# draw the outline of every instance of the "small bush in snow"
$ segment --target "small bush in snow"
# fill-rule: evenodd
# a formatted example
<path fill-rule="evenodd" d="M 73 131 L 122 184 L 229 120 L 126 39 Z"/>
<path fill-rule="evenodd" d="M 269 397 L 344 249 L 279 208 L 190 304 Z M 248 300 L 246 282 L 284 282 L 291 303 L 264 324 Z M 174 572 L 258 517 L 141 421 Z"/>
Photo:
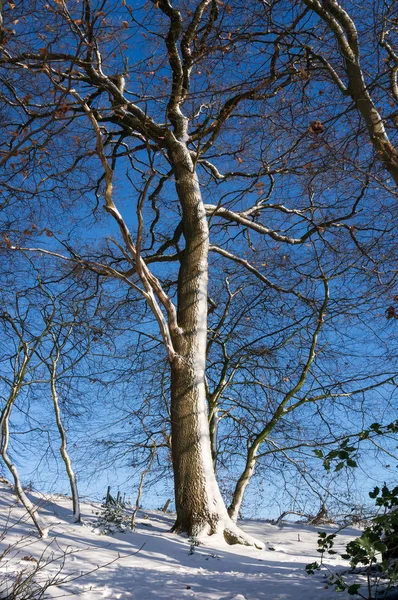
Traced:
<path fill-rule="evenodd" d="M 124 507 L 117 503 L 102 504 L 101 510 L 98 514 L 98 518 L 94 523 L 94 527 L 100 530 L 101 533 L 105 535 L 110 534 L 124 532 L 130 528 L 129 517 L 124 511 Z"/>

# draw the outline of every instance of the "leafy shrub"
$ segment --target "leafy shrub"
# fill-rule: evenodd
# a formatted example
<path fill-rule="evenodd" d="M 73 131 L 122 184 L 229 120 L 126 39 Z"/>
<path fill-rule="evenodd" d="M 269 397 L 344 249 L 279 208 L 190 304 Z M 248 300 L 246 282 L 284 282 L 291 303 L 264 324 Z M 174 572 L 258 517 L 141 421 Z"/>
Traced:
<path fill-rule="evenodd" d="M 392 591 L 398 579 L 398 486 L 391 490 L 385 484 L 382 489 L 376 488 L 368 495 L 375 500 L 376 506 L 384 511 L 373 518 L 370 526 L 366 527 L 360 536 L 346 545 L 346 551 L 341 557 L 349 561 L 352 572 L 334 573 L 327 567 L 329 574 L 329 584 L 334 586 L 336 591 L 346 591 L 351 595 L 356 595 L 369 600 L 376 597 L 380 599 L 392 597 Z M 307 574 L 313 574 L 324 566 L 324 560 L 325 554 L 332 555 L 337 553 L 333 549 L 336 533 L 330 534 L 319 532 L 317 551 L 321 554 L 321 561 L 307 564 L 306 568 Z M 361 575 L 363 579 L 361 582 L 351 582 L 353 574 Z"/>

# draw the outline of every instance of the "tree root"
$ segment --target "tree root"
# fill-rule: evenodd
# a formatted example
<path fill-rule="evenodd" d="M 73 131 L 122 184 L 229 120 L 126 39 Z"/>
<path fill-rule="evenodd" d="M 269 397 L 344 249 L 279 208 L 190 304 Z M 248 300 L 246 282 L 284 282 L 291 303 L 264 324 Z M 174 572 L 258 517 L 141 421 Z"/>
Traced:
<path fill-rule="evenodd" d="M 202 543 L 206 544 L 207 540 L 211 541 L 212 536 L 218 536 L 218 539 L 223 538 L 228 545 L 233 545 L 237 544 L 254 547 L 260 550 L 266 549 L 264 543 L 248 534 L 241 529 L 227 516 L 217 520 L 211 526 L 208 522 L 198 525 L 194 528 L 183 527 L 177 520 L 169 531 L 178 534 L 184 534 L 201 544 Z"/>
<path fill-rule="evenodd" d="M 232 522 L 225 525 L 223 532 L 224 538 L 226 542 L 230 545 L 239 544 L 247 546 L 253 546 L 260 550 L 265 549 L 265 544 L 259 540 L 253 537 L 242 530 L 236 525 Z"/>

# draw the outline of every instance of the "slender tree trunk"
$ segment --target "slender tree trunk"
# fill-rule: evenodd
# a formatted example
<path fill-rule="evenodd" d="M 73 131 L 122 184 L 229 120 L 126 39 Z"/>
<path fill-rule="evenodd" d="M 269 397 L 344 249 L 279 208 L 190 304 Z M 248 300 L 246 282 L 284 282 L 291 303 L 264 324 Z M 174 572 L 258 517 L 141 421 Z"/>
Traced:
<path fill-rule="evenodd" d="M 325 296 L 319 311 L 316 327 L 312 335 L 312 342 L 307 360 L 304 364 L 299 379 L 285 395 L 277 407 L 272 417 L 254 439 L 248 449 L 245 467 L 236 485 L 228 512 L 233 521 L 237 520 L 245 491 L 255 471 L 258 453 L 259 449 L 264 441 L 285 414 L 293 411 L 309 400 L 307 399 L 299 400 L 289 406 L 290 401 L 302 388 L 307 380 L 307 376 L 314 361 L 316 356 L 317 341 L 324 321 L 329 299 L 329 287 L 327 279 L 323 278 Z"/>
<path fill-rule="evenodd" d="M 67 442 L 66 433 L 63 425 L 59 403 L 56 384 L 56 369 L 57 363 L 54 359 L 51 366 L 51 390 L 57 427 L 58 429 L 61 441 L 60 452 L 69 479 L 71 491 L 73 508 L 73 518 L 74 522 L 80 522 L 81 518 L 80 511 L 80 507 L 76 476 L 73 470 L 71 460 L 67 448 Z"/>
<path fill-rule="evenodd" d="M 175 483 L 175 498 L 177 517 L 173 530 L 195 536 L 221 532 L 229 543 L 244 543 L 264 547 L 261 543 L 254 540 L 236 527 L 229 517 L 216 480 L 212 459 L 205 382 L 207 323 L 208 251 L 209 239 L 208 226 L 197 177 L 191 157 L 185 143 L 174 141 L 169 147 L 169 157 L 174 169 L 177 193 L 182 209 L 183 228 L 185 240 L 185 248 L 181 262 L 178 285 L 178 321 L 179 331 L 173 333 L 173 343 L 177 354 L 171 365 L 171 409 L 172 431 L 172 454 Z"/>
<path fill-rule="evenodd" d="M 246 489 L 254 473 L 255 469 L 257 452 L 258 452 L 258 446 L 252 446 L 248 453 L 245 467 L 237 482 L 228 511 L 229 515 L 234 522 L 237 521 Z"/>
<path fill-rule="evenodd" d="M 23 342 L 19 349 L 23 358 L 21 363 L 16 370 L 14 384 L 4 407 L 0 415 L 0 455 L 13 477 L 15 489 L 17 496 L 31 518 L 41 538 L 46 538 L 48 534 L 48 529 L 44 524 L 37 512 L 37 509 L 29 499 L 25 493 L 22 486 L 18 470 L 8 453 L 9 439 L 9 421 L 13 407 L 21 388 L 24 379 L 27 366 L 32 355 L 27 344 Z"/>
<path fill-rule="evenodd" d="M 145 478 L 151 469 L 156 455 L 156 443 L 154 440 L 151 452 L 150 459 L 148 465 L 141 474 L 140 480 L 137 492 L 136 502 L 131 517 L 131 529 L 134 530 L 135 528 L 135 522 L 136 516 L 140 507 L 140 505 L 144 483 Z"/>
<path fill-rule="evenodd" d="M 9 418 L 12 407 L 12 401 L 5 409 L 2 414 L 0 421 L 0 452 L 1 456 L 13 477 L 15 489 L 18 498 L 31 518 L 41 538 L 46 538 L 48 534 L 48 530 L 39 516 L 37 512 L 37 509 L 29 499 L 25 493 L 22 486 L 18 470 L 8 454 L 9 436 Z"/>

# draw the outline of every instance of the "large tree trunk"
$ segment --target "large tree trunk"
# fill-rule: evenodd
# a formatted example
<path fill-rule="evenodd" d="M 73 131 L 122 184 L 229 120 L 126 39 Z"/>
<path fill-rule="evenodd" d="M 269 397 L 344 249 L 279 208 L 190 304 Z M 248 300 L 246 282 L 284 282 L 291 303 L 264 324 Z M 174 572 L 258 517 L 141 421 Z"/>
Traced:
<path fill-rule="evenodd" d="M 171 404 L 172 426 L 172 451 L 175 482 L 175 494 L 177 517 L 175 529 L 196 536 L 205 532 L 211 534 L 216 532 L 228 516 L 215 477 L 211 452 L 205 390 L 202 378 L 204 371 L 198 367 L 194 352 L 190 352 L 172 366 L 172 395 Z"/>
<path fill-rule="evenodd" d="M 177 354 L 171 365 L 171 408 L 172 430 L 172 453 L 175 482 L 175 498 L 177 517 L 174 530 L 196 537 L 204 534 L 223 533 L 228 543 L 243 543 L 262 547 L 263 545 L 239 530 L 229 517 L 216 480 L 212 459 L 205 385 L 205 375 L 207 323 L 208 251 L 209 240 L 208 225 L 195 168 L 185 143 L 174 141 L 169 147 L 169 157 L 173 166 L 178 197 L 182 208 L 182 213 L 185 248 L 181 262 L 178 285 L 178 319 L 179 331 L 173 332 L 173 343 Z"/>

